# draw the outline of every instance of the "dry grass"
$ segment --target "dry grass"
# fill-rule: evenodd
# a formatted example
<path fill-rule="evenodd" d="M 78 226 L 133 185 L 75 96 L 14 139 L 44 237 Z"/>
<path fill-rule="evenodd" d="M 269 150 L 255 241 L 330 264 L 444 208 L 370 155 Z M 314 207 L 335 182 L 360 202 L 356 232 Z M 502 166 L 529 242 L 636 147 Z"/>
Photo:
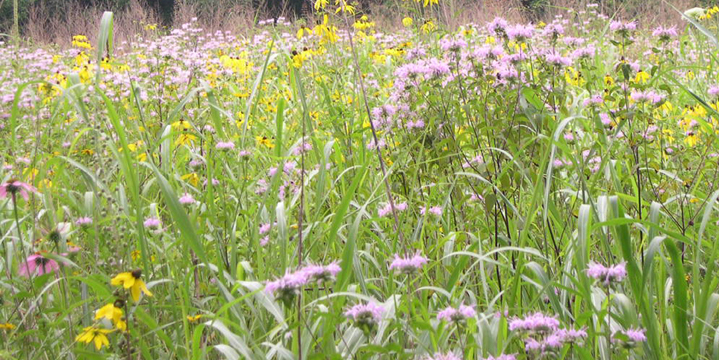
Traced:
<path fill-rule="evenodd" d="M 49 14 L 43 2 L 38 2 L 30 8 L 28 23 L 24 29 L 25 37 L 30 42 L 46 44 L 56 44 L 62 47 L 69 46 L 73 35 L 84 34 L 92 39 L 97 31 L 102 13 L 106 10 L 95 6 L 83 6 L 79 0 L 69 0 L 62 14 Z M 555 15 L 565 13 L 566 8 L 583 9 L 591 1 L 581 0 L 553 0 L 538 17 L 533 17 L 523 10 L 519 0 L 443 0 L 439 8 L 441 20 L 452 28 L 468 23 L 483 23 L 491 20 L 496 16 L 502 16 L 511 21 L 551 20 Z M 230 31 L 234 33 L 247 33 L 256 21 L 267 16 L 268 9 L 254 9 L 245 2 L 218 0 L 211 6 L 200 7 L 193 2 L 177 0 L 173 20 L 176 26 L 197 19 L 198 25 L 209 32 L 222 31 Z M 600 2 L 603 12 L 611 16 L 615 14 L 619 17 L 637 19 L 644 27 L 681 23 L 681 17 L 671 6 L 660 0 L 643 1 L 635 0 L 637 4 L 631 6 L 632 11 L 628 11 L 630 1 L 615 2 L 607 1 Z M 131 0 L 130 5 L 122 11 L 116 13 L 115 24 L 116 42 L 131 42 L 143 34 L 145 24 L 158 24 L 161 20 L 155 10 L 142 6 L 139 0 Z M 406 2 L 397 0 L 382 5 L 369 5 L 365 9 L 383 32 L 388 32 L 401 26 L 401 18 L 412 11 L 413 1 Z M 672 0 L 672 5 L 679 9 L 685 9 L 697 6 L 697 0 Z M 280 13 L 289 14 L 286 6 L 281 6 Z"/>

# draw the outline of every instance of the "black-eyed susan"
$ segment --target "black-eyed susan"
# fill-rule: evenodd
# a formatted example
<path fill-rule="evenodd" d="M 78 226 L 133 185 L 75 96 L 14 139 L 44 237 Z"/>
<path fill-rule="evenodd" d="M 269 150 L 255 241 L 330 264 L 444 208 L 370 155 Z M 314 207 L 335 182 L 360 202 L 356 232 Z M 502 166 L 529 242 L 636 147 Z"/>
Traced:
<path fill-rule="evenodd" d="M 148 296 L 152 296 L 152 294 L 147 288 L 145 282 L 141 278 L 141 270 L 138 269 L 131 272 L 124 272 L 119 274 L 111 280 L 111 285 L 116 286 L 122 286 L 126 289 L 130 289 L 131 295 L 133 301 L 138 302 L 140 297 L 141 292 Z"/>
<path fill-rule="evenodd" d="M 0 330 L 12 330 L 16 328 L 16 326 L 10 323 L 0 323 Z"/>
<path fill-rule="evenodd" d="M 78 342 L 82 342 L 88 344 L 94 342 L 95 347 L 98 351 L 104 346 L 109 346 L 109 341 L 107 335 L 109 333 L 113 330 L 102 329 L 94 326 L 83 328 L 83 332 L 78 335 L 75 340 Z"/>
<path fill-rule="evenodd" d="M 187 320 L 192 323 L 195 323 L 199 321 L 203 315 L 201 314 L 197 314 L 195 315 L 190 315 L 186 316 Z"/>
<path fill-rule="evenodd" d="M 122 331 L 126 331 L 127 325 L 123 318 L 123 312 L 122 308 L 124 305 L 124 300 L 119 299 L 112 303 L 108 304 L 99 309 L 96 313 L 95 318 L 97 320 L 104 319 L 111 320 L 114 326 L 118 329 Z"/>

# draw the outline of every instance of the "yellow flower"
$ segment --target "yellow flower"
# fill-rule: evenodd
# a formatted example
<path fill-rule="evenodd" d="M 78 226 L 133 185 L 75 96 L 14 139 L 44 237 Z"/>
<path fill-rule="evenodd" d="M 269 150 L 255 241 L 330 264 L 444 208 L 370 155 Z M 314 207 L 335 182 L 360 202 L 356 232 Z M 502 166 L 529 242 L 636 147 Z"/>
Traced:
<path fill-rule="evenodd" d="M 179 119 L 181 120 L 176 121 L 171 124 L 172 128 L 175 129 L 183 130 L 190 129 L 191 125 L 189 122 L 183 119 Z"/>
<path fill-rule="evenodd" d="M 196 314 L 198 315 L 191 316 L 189 315 L 186 317 L 189 322 L 193 322 L 193 323 L 198 321 L 203 315 L 201 314 Z"/>
<path fill-rule="evenodd" d="M 317 0 L 314 5 L 315 10 L 318 11 L 322 10 L 323 9 L 327 6 L 329 1 L 327 0 Z"/>
<path fill-rule="evenodd" d="M 138 302 L 140 297 L 141 292 L 148 296 L 152 296 L 152 294 L 147 288 L 145 282 L 141 278 L 141 270 L 138 269 L 131 272 L 124 272 L 119 274 L 111 280 L 111 285 L 116 286 L 122 286 L 126 289 L 130 289 L 131 294 L 133 301 Z"/>
<path fill-rule="evenodd" d="M 197 186 L 197 185 L 199 182 L 199 177 L 195 172 L 191 173 L 181 176 L 181 180 L 186 181 L 187 181 L 193 185 L 193 186 Z"/>
<path fill-rule="evenodd" d="M 83 328 L 83 332 L 78 335 L 75 340 L 79 342 L 83 342 L 87 344 L 94 342 L 96 350 L 100 350 L 104 344 L 104 346 L 109 346 L 109 341 L 106 335 L 111 332 L 111 330 L 101 329 L 94 326 L 90 327 Z"/>
<path fill-rule="evenodd" d="M 96 312 L 95 320 L 99 320 L 104 318 L 112 321 L 116 328 L 122 331 L 126 331 L 126 323 L 123 319 L 123 311 L 121 307 L 125 305 L 123 300 L 118 300 L 113 303 L 108 304 L 101 308 Z"/>
<path fill-rule="evenodd" d="M 639 70 L 634 80 L 635 83 L 645 83 L 650 79 L 651 75 L 641 70 Z"/>
<path fill-rule="evenodd" d="M 192 144 L 197 138 L 196 136 L 188 133 L 183 133 L 176 139 L 175 144 L 176 146 L 180 146 L 188 144 Z"/>
<path fill-rule="evenodd" d="M 413 19 L 410 17 L 406 17 L 402 19 L 402 22 L 403 26 L 408 27 L 412 26 L 413 22 Z"/>
<path fill-rule="evenodd" d="M 436 29 L 436 26 L 432 20 L 426 20 L 424 24 L 421 27 L 421 31 L 425 33 L 429 33 Z"/>
<path fill-rule="evenodd" d="M 437 0 L 424 0 L 423 6 L 425 7 L 433 5 L 438 5 L 439 1 Z"/>
<path fill-rule="evenodd" d="M 15 329 L 16 326 L 10 323 L 0 323 L 0 330 L 11 330 Z"/>
<path fill-rule="evenodd" d="M 256 140 L 258 144 L 259 145 L 263 145 L 267 147 L 268 148 L 274 148 L 274 143 L 273 145 L 272 140 L 264 136 L 256 136 Z"/>
<path fill-rule="evenodd" d="M 607 73 L 604 78 L 604 85 L 608 87 L 613 85 L 614 83 L 614 82 L 613 78 L 609 75 Z"/>

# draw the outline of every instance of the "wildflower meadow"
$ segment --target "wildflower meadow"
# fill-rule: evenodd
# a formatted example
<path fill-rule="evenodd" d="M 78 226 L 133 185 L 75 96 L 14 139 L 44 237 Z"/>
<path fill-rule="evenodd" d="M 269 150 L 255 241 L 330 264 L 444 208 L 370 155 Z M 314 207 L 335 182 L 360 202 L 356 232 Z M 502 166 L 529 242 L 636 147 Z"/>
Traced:
<path fill-rule="evenodd" d="M 206 32 L 194 21 L 170 29 L 148 23 L 140 37 L 114 42 L 113 12 L 104 13 L 97 34 L 76 34 L 70 47 L 32 45 L 7 38 L 0 51 L 0 359 L 603 359 L 719 359 L 719 111 L 718 8 L 677 9 L 681 23 L 656 26 L 604 13 L 593 3 L 532 24 L 502 19 L 450 28 L 440 20 L 437 0 L 410 1 L 406 17 L 392 29 L 382 29 L 360 6 L 343 1 L 316 0 L 310 18 L 260 20 L 244 33 Z"/>

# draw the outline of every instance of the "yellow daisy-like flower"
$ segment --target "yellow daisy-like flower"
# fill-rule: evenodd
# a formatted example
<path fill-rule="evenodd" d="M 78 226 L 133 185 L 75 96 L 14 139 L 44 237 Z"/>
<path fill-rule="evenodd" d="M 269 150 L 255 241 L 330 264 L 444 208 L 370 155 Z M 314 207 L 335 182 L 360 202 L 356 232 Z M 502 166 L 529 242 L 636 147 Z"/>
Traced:
<path fill-rule="evenodd" d="M 141 278 L 141 271 L 140 269 L 130 272 L 124 272 L 119 274 L 111 280 L 111 285 L 116 286 L 122 286 L 126 289 L 130 289 L 131 294 L 133 301 L 138 302 L 140 297 L 141 292 L 148 296 L 152 296 L 152 294 L 147 288 L 145 282 Z"/>
<path fill-rule="evenodd" d="M 118 300 L 99 309 L 96 313 L 95 319 L 97 320 L 105 318 L 112 321 L 116 328 L 124 332 L 127 327 L 126 323 L 123 319 L 123 312 L 122 308 L 124 305 L 124 300 Z"/>
<path fill-rule="evenodd" d="M 0 323 L 0 330 L 11 330 L 15 329 L 16 326 L 10 323 Z"/>
<path fill-rule="evenodd" d="M 100 350 L 104 346 L 109 346 L 109 341 L 106 335 L 111 332 L 111 330 L 103 329 L 98 328 L 94 326 L 83 328 L 83 332 L 78 335 L 75 340 L 81 342 L 88 344 L 94 341 L 95 349 Z"/>
<path fill-rule="evenodd" d="M 402 19 L 402 22 L 403 26 L 407 27 L 411 27 L 413 23 L 413 19 L 410 17 L 406 17 Z"/>
<path fill-rule="evenodd" d="M 193 323 L 198 321 L 203 315 L 202 314 L 198 314 L 193 316 L 190 315 L 186 316 L 186 317 L 188 321 Z"/>

